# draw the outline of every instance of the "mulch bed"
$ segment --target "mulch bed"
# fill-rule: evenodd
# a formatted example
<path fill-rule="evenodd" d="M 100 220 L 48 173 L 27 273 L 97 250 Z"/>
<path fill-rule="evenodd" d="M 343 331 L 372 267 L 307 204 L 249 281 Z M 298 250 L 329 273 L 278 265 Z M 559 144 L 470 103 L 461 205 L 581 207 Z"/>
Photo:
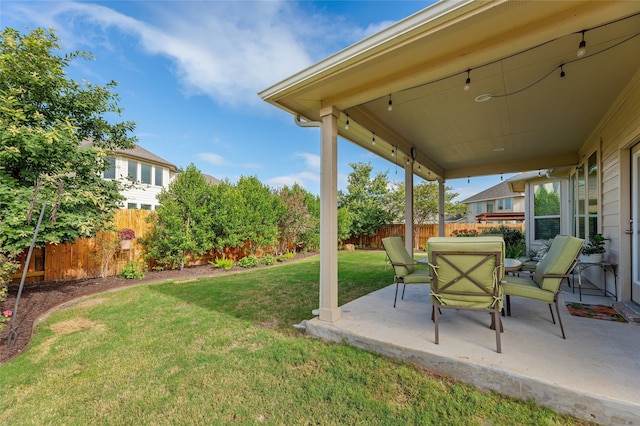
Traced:
<path fill-rule="evenodd" d="M 209 265 L 203 265 L 178 270 L 156 271 L 149 271 L 142 280 L 130 280 L 115 276 L 111 277 L 57 282 L 45 282 L 25 284 L 21 295 L 15 327 L 18 333 L 18 337 L 12 345 L 8 345 L 7 340 L 10 329 L 10 322 L 5 323 L 3 328 L 0 332 L 0 365 L 14 358 L 25 350 L 31 339 L 35 323 L 42 315 L 59 306 L 76 298 L 115 289 L 156 282 L 175 279 L 190 279 L 251 270 L 235 267 L 228 271 L 216 269 Z M 0 303 L 0 312 L 6 309 L 13 310 L 19 286 L 11 284 L 6 302 Z M 288 262 L 314 255 L 315 253 L 298 254 Z"/>

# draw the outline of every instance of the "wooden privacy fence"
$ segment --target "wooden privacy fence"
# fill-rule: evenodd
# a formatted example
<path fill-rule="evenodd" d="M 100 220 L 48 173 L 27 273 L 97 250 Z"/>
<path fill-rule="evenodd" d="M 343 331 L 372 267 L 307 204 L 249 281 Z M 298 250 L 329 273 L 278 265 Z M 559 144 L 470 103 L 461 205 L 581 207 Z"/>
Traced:
<path fill-rule="evenodd" d="M 382 248 L 382 239 L 391 236 L 399 235 L 404 237 L 405 228 L 405 224 L 395 224 L 380 227 L 373 236 L 369 236 L 361 235 L 350 239 L 344 242 L 361 247 L 376 248 Z M 453 236 L 455 231 L 460 232 L 467 230 L 476 231 L 480 233 L 487 229 L 503 226 L 517 229 L 524 232 L 524 223 L 514 224 L 488 224 L 466 223 L 449 223 L 445 225 L 444 236 Z M 417 225 L 414 229 L 415 244 L 417 248 L 423 247 L 429 238 L 439 235 L 439 224 L 425 224 L 423 225 Z"/>
<path fill-rule="evenodd" d="M 142 210 L 117 210 L 112 224 L 114 229 L 130 228 L 135 232 L 136 238 L 132 241 L 130 250 L 122 250 L 116 232 L 101 232 L 94 238 L 81 238 L 72 243 L 58 244 L 47 244 L 44 248 L 34 249 L 27 273 L 27 282 L 70 280 L 115 275 L 119 272 L 129 260 L 140 260 L 143 255 L 142 245 L 137 243 L 137 239 L 145 236 L 151 227 L 145 220 L 153 212 Z M 12 275 L 13 281 L 19 280 L 23 273 L 22 268 Z M 22 265 L 26 261 L 26 251 L 16 259 Z"/>
<path fill-rule="evenodd" d="M 128 228 L 135 232 L 136 239 L 132 240 L 130 249 L 122 249 L 116 232 L 101 232 L 94 238 L 81 238 L 72 243 L 58 244 L 48 244 L 43 248 L 34 250 L 27 272 L 27 282 L 71 280 L 117 275 L 129 260 L 144 260 L 144 248 L 137 239 L 145 237 L 151 228 L 146 218 L 154 212 L 143 210 L 118 210 L 111 225 L 117 230 Z M 404 223 L 382 227 L 372 236 L 359 236 L 344 242 L 363 247 L 382 248 L 382 238 L 394 235 L 404 235 Z M 475 230 L 479 233 L 486 229 L 498 226 L 508 226 L 524 231 L 524 224 L 502 225 L 492 225 L 471 223 L 445 224 L 445 236 L 452 236 L 454 231 Z M 420 225 L 416 228 L 417 247 L 422 247 L 430 237 L 438 235 L 438 224 Z M 243 257 L 252 248 L 248 245 L 238 249 L 225 249 L 224 254 L 227 258 L 236 259 Z M 222 253 L 211 252 L 197 259 L 188 259 L 187 266 L 204 264 L 220 256 Z M 22 269 L 12 276 L 14 283 L 18 282 L 22 274 Z M 26 258 L 26 252 L 16 260 L 22 265 Z M 154 267 L 155 263 L 151 261 L 149 267 Z"/>
<path fill-rule="evenodd" d="M 58 244 L 47 244 L 46 247 L 34 250 L 27 272 L 27 282 L 71 280 L 117 275 L 130 260 L 144 261 L 144 246 L 137 241 L 148 234 L 152 226 L 147 221 L 147 217 L 154 212 L 143 210 L 118 210 L 112 223 L 114 230 L 120 230 L 127 227 L 135 232 L 136 239 L 131 240 L 131 248 L 122 250 L 117 232 L 101 232 L 94 238 L 81 238 L 72 243 Z M 247 243 L 244 247 L 229 249 L 225 249 L 223 253 L 212 251 L 196 259 L 187 256 L 186 266 L 202 265 L 224 254 L 227 258 L 235 260 L 242 257 L 249 251 L 253 252 L 251 244 Z M 12 283 L 18 283 L 23 273 L 22 266 L 12 277 Z M 17 257 L 17 261 L 23 265 L 27 256 L 27 250 L 23 254 Z M 151 268 L 157 265 L 152 261 L 147 265 Z M 261 250 L 257 250 L 257 255 L 262 256 Z"/>

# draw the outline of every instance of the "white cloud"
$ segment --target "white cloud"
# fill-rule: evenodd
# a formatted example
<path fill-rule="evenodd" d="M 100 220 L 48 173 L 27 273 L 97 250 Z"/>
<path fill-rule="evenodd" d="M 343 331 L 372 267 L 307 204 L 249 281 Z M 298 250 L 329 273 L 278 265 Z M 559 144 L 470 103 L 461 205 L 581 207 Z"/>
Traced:
<path fill-rule="evenodd" d="M 114 50 L 119 48 L 108 31 L 115 29 L 138 42 L 141 49 L 150 54 L 164 56 L 170 60 L 174 73 L 186 95 L 207 95 L 220 104 L 238 107 L 263 105 L 256 93 L 303 69 L 319 59 L 389 24 L 385 22 L 360 28 L 338 16 L 331 16 L 318 13 L 309 4 L 275 0 L 271 1 L 137 2 L 131 8 L 123 7 L 119 10 L 144 9 L 134 18 L 103 5 L 80 2 L 30 2 L 23 6 L 17 2 L 10 2 L 12 16 L 20 15 L 44 27 L 53 26 L 67 47 L 75 41 L 77 46 L 99 45 Z"/>
<path fill-rule="evenodd" d="M 309 169 L 316 171 L 320 171 L 320 156 L 316 154 L 300 152 L 294 154 L 294 158 L 301 158 L 304 160 L 305 166 Z"/>
<path fill-rule="evenodd" d="M 210 164 L 218 166 L 226 165 L 226 163 L 225 159 L 221 156 L 216 154 L 210 153 L 199 153 L 195 155 L 199 159 Z"/>
<path fill-rule="evenodd" d="M 266 180 L 265 183 L 269 186 L 276 188 L 281 188 L 285 186 L 291 187 L 296 183 L 306 188 L 308 187 L 310 183 L 315 183 L 319 182 L 319 174 L 310 172 L 301 172 L 299 173 L 271 178 Z"/>

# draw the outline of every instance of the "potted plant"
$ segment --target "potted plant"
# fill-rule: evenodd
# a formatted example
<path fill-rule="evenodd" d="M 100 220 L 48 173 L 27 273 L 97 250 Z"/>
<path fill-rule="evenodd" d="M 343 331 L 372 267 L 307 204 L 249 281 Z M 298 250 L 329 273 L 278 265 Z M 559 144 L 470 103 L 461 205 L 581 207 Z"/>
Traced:
<path fill-rule="evenodd" d="M 604 243 L 606 239 L 599 232 L 590 236 L 589 241 L 584 247 L 580 259 L 581 262 L 590 263 L 598 263 L 602 261 L 603 255 L 606 251 Z"/>
<path fill-rule="evenodd" d="M 118 237 L 119 235 L 121 242 L 120 240 L 121 249 L 124 250 L 130 250 L 131 246 L 131 240 L 136 238 L 135 237 L 135 233 L 132 229 L 126 228 L 122 228 L 118 233 Z"/>

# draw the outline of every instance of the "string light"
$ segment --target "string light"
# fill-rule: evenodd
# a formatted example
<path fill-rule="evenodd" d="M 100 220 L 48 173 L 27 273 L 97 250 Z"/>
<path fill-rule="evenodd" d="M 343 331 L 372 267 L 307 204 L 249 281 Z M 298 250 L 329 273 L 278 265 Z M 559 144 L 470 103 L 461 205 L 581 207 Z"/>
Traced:
<path fill-rule="evenodd" d="M 470 184 L 470 177 L 469 175 L 467 183 Z"/>
<path fill-rule="evenodd" d="M 346 114 L 346 118 L 345 129 L 348 130 L 349 130 L 350 125 L 350 121 L 349 114 Z"/>
<path fill-rule="evenodd" d="M 395 157 L 395 147 L 392 147 L 391 152 L 391 156 L 394 157 Z"/>
<path fill-rule="evenodd" d="M 388 111 L 392 111 L 393 109 L 393 105 L 392 101 L 391 94 L 389 95 L 388 106 Z"/>
<path fill-rule="evenodd" d="M 565 73 L 563 68 L 564 64 L 561 64 L 560 67 L 561 72 L 560 73 L 560 77 L 563 78 L 565 77 L 566 73 Z"/>
<path fill-rule="evenodd" d="M 470 73 L 471 69 L 468 69 L 467 72 L 467 77 L 464 88 L 464 91 L 468 91 L 470 87 L 471 80 L 470 77 Z"/>
<path fill-rule="evenodd" d="M 373 131 L 372 134 L 372 145 L 376 145 L 375 133 Z"/>
<path fill-rule="evenodd" d="M 586 42 L 584 38 L 584 37 L 586 30 L 583 30 L 581 31 L 582 35 L 582 39 L 580 43 L 579 42 L 579 47 L 577 53 L 577 57 L 583 57 L 586 53 Z"/>

